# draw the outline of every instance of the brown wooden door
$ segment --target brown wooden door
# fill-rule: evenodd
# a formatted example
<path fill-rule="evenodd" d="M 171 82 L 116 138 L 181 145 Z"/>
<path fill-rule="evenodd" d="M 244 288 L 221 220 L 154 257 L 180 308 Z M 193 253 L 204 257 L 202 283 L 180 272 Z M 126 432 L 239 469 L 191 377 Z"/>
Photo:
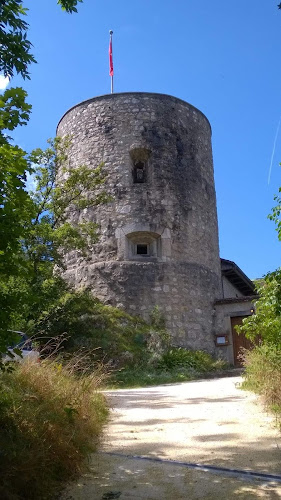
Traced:
<path fill-rule="evenodd" d="M 238 334 L 235 329 L 234 327 L 237 325 L 241 325 L 243 320 L 245 316 L 239 316 L 237 317 L 232 317 L 231 319 L 232 335 L 233 343 L 234 361 L 234 365 L 238 367 L 242 366 L 241 351 L 241 349 L 243 353 L 243 349 L 250 349 L 254 347 L 254 344 L 248 339 L 247 339 L 243 333 Z"/>

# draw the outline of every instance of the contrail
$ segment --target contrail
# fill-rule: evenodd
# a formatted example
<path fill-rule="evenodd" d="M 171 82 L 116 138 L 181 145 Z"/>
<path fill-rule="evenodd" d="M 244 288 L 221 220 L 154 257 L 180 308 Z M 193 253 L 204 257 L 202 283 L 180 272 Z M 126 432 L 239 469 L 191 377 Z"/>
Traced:
<path fill-rule="evenodd" d="M 276 144 L 279 132 L 281 120 L 281 115 L 279 119 L 279 120 L 275 137 L 273 147 L 271 158 L 270 166 L 269 170 L 268 179 L 268 186 L 270 183 L 271 174 L 273 162 L 276 146 Z"/>

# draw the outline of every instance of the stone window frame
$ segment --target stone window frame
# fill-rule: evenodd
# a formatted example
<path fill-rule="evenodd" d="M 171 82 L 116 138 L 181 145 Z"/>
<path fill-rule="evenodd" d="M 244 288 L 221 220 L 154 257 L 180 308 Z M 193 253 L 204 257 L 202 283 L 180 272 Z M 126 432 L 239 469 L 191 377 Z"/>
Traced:
<path fill-rule="evenodd" d="M 126 258 L 129 260 L 154 261 L 161 257 L 161 236 L 157 233 L 146 231 L 136 231 L 126 235 Z M 138 253 L 137 250 L 138 245 L 147 245 L 147 254 L 142 254 Z"/>
<path fill-rule="evenodd" d="M 165 262 L 170 261 L 172 257 L 171 252 L 171 234 L 169 229 L 151 224 L 132 223 L 116 229 L 115 236 L 117 239 L 118 252 L 117 256 L 118 260 L 124 260 L 144 262 L 149 262 L 154 261 Z M 148 254 L 137 254 L 137 244 L 141 245 L 144 244 L 148 244 Z"/>

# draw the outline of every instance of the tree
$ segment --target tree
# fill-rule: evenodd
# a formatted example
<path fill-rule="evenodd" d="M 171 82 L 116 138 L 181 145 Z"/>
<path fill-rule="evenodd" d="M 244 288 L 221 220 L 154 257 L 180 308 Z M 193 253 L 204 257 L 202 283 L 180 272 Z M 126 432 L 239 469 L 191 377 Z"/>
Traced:
<path fill-rule="evenodd" d="M 46 274 L 48 265 L 50 269 L 55 260 L 51 254 L 50 247 L 55 248 L 59 241 L 59 235 L 62 231 L 63 225 L 66 232 L 66 226 L 62 222 L 62 208 L 60 204 L 60 217 L 61 229 L 56 228 L 56 236 L 51 244 L 45 236 L 44 242 L 50 253 L 49 260 L 37 241 L 42 237 L 43 228 L 47 229 L 47 217 L 52 217 L 47 211 L 52 208 L 49 200 L 44 214 L 40 214 L 38 203 L 40 199 L 39 193 L 33 198 L 25 191 L 26 174 L 31 171 L 31 160 L 21 148 L 13 143 L 12 139 L 8 134 L 18 126 L 26 125 L 31 111 L 31 106 L 26 102 L 27 94 L 22 88 L 10 88 L 0 98 L 0 162 L 1 166 L 0 175 L 0 295 L 1 299 L 0 316 L 0 352 L 4 351 L 10 340 L 12 334 L 7 331 L 13 320 L 13 316 L 19 309 L 21 304 L 31 302 L 30 283 L 33 278 L 33 283 L 44 282 L 43 274 L 39 280 L 39 272 L 31 278 L 31 260 L 33 259 L 33 269 L 43 269 Z M 16 74 L 20 74 L 23 79 L 30 78 L 29 71 L 29 64 L 36 62 L 31 52 L 32 45 L 27 36 L 29 26 L 25 19 L 28 10 L 23 7 L 21 0 L 0 0 L 0 72 L 11 78 Z M 77 12 L 77 4 L 83 0 L 60 0 L 56 2 L 68 13 Z M 73 240 L 79 242 L 77 232 Z M 45 258 L 46 266 L 40 266 Z M 36 231 L 33 225 L 37 218 Z M 43 186 L 43 172 L 41 171 L 42 178 L 41 187 Z M 70 227 L 68 233 L 68 242 L 70 239 Z M 83 171 L 84 179 L 87 174 Z M 82 238 L 79 245 L 82 246 Z M 41 252 L 39 259 L 39 247 Z"/>
<path fill-rule="evenodd" d="M 12 294 L 9 281 L 16 276 L 23 276 L 25 272 L 25 260 L 21 246 L 21 239 L 27 234 L 29 217 L 32 202 L 25 189 L 26 172 L 30 171 L 30 165 L 26 157 L 26 153 L 19 147 L 13 144 L 8 134 L 19 125 L 25 125 L 28 120 L 31 106 L 26 103 L 26 92 L 20 88 L 5 90 L 4 95 L 0 97 L 0 162 L 1 166 L 0 175 L 0 295 L 1 299 L 0 316 L 0 352 L 4 351 L 11 334 L 7 332 L 12 312 L 16 309 L 18 294 L 15 286 Z"/>
<path fill-rule="evenodd" d="M 32 46 L 31 42 L 27 39 L 28 24 L 23 18 L 27 13 L 27 9 L 23 8 L 21 0 L 3 0 L 0 5 L 0 17 L 1 21 L 0 28 L 0 71 L 3 72 L 5 77 L 13 77 L 15 72 L 21 75 L 24 79 L 29 77 L 28 67 L 30 63 L 35 62 L 33 55 L 30 52 Z"/>
<path fill-rule="evenodd" d="M 243 320 L 243 325 L 237 330 L 246 334 L 246 337 L 254 341 L 257 337 L 261 339 L 262 343 L 276 346 L 276 347 L 281 348 L 281 270 L 280 268 L 275 271 L 266 275 L 257 286 L 257 290 L 259 297 L 256 303 L 255 309 L 255 314 L 252 315 Z"/>
<path fill-rule="evenodd" d="M 14 130 L 19 125 L 26 125 L 32 107 L 25 102 L 26 92 L 19 88 L 5 90 L 4 96 L 0 96 L 0 161 L 1 165 L 0 176 L 0 272 L 3 271 L 3 265 L 7 271 L 11 272 L 14 267 L 18 265 L 16 257 L 20 248 L 20 240 L 25 230 L 25 224 L 26 210 L 30 204 L 29 196 L 25 190 L 26 172 L 30 171 L 30 165 L 26 158 L 26 154 L 21 148 L 13 145 L 7 133 Z"/>
<path fill-rule="evenodd" d="M 276 226 L 276 230 L 278 234 L 278 238 L 280 242 L 281 240 L 281 221 L 280 217 L 281 213 L 281 198 L 280 194 L 274 196 L 274 200 L 276 204 L 272 209 L 271 214 L 269 214 L 268 218 L 274 222 Z M 281 193 L 281 186 L 279 189 L 279 193 Z"/>
<path fill-rule="evenodd" d="M 25 190 L 26 173 L 30 171 L 30 163 L 24 151 L 13 143 L 8 133 L 12 131 L 18 126 L 27 124 L 32 106 L 26 103 L 27 93 L 21 88 L 13 88 L 6 91 L 0 98 L 0 160 L 1 164 L 0 181 L 0 273 L 4 266 L 6 270 L 19 265 L 18 259 L 20 254 L 20 240 L 25 234 L 26 208 L 30 209 L 30 199 Z M 32 62 L 36 62 L 30 51 L 32 46 L 31 42 L 27 39 L 28 23 L 23 19 L 27 14 L 27 10 L 22 5 L 21 0 L 1 0 L 0 5 L 0 71 L 10 78 L 16 73 L 20 74 L 24 79 L 29 77 L 28 67 Z M 76 5 L 83 0 L 60 0 L 56 2 L 68 13 L 77 12 Z"/>
<path fill-rule="evenodd" d="M 0 0 L 0 72 L 3 72 L 5 77 L 12 78 L 16 72 L 24 78 L 30 78 L 28 69 L 30 64 L 36 62 L 34 56 L 31 54 L 32 44 L 27 38 L 27 34 L 29 26 L 25 19 L 28 9 L 24 8 L 22 4 L 22 0 Z M 78 3 L 82 3 L 83 0 L 58 0 L 58 3 L 65 12 L 70 13 L 77 12 L 77 7 Z"/>
<path fill-rule="evenodd" d="M 77 219 L 81 219 L 81 211 L 107 201 L 108 197 L 102 187 L 106 179 L 102 171 L 102 164 L 94 169 L 83 165 L 74 169 L 68 169 L 68 158 L 67 153 L 71 141 L 68 136 L 63 139 L 59 138 L 48 141 L 49 146 L 45 151 L 38 149 L 32 152 L 29 158 L 33 165 L 36 190 L 31 195 L 36 211 L 29 228 L 28 235 L 24 242 L 25 253 L 33 264 L 34 273 L 36 273 L 39 266 L 47 261 L 59 267 L 63 267 L 63 252 L 71 250 L 78 250 L 83 254 L 91 244 L 97 241 L 97 225 L 89 221 L 79 221 L 74 225 L 68 222 L 71 212 L 75 212 Z"/>
<path fill-rule="evenodd" d="M 257 290 L 259 298 L 256 304 L 256 309 L 255 314 L 244 319 L 242 327 L 238 328 L 237 330 L 246 334 L 247 337 L 254 341 L 259 336 L 264 344 L 273 345 L 281 350 L 281 267 L 275 271 L 267 274 L 257 285 Z M 275 223 L 278 235 L 278 239 L 281 241 L 281 200 L 280 193 L 274 197 L 276 203 L 268 217 L 271 220 Z M 278 191 L 281 193 L 281 186 Z"/>
<path fill-rule="evenodd" d="M 89 221 L 83 221 L 81 211 L 109 200 L 103 188 L 106 178 L 102 171 L 102 164 L 94 169 L 82 165 L 78 168 L 68 170 L 68 162 L 67 151 L 70 144 L 70 138 L 48 140 L 50 146 L 44 151 L 40 149 L 35 150 L 25 161 L 33 173 L 36 186 L 35 192 L 29 194 L 20 187 L 20 193 L 25 195 L 23 210 L 18 207 L 14 209 L 14 217 L 20 214 L 22 232 L 13 236 L 14 245 L 9 241 L 11 249 L 11 261 L 16 262 L 17 266 L 13 269 L 12 264 L 7 267 L 2 267 L 0 274 L 0 290 L 2 294 L 2 307 L 0 315 L 2 324 L 7 329 L 22 329 L 31 320 L 58 297 L 68 287 L 59 276 L 59 270 L 64 268 L 63 256 L 66 251 L 75 250 L 86 256 L 87 249 L 97 241 L 97 225 Z M 69 222 L 70 212 L 75 212 L 77 220 L 75 225 Z M 54 267 L 56 271 L 54 276 Z"/>
<path fill-rule="evenodd" d="M 82 0 L 58 0 L 57 4 L 61 5 L 62 9 L 69 13 L 76 12 L 77 12 L 77 9 L 76 7 L 80 1 L 81 4 L 84 1 Z"/>

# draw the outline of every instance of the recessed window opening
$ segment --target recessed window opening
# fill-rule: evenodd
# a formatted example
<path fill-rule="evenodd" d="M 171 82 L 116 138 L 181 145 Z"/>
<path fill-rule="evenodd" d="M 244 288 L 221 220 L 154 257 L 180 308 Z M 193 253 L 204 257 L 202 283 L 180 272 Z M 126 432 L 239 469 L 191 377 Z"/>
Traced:
<path fill-rule="evenodd" d="M 148 183 L 148 171 L 149 159 L 151 151 L 146 148 L 142 147 L 138 147 L 131 149 L 130 154 L 132 169 L 132 176 L 134 184 L 144 183 Z"/>
<path fill-rule="evenodd" d="M 145 162 L 141 161 L 138 161 L 134 163 L 134 169 L 133 173 L 134 179 L 134 183 L 144 183 L 146 180 L 146 175 Z"/>
<path fill-rule="evenodd" d="M 148 245 L 146 244 L 137 244 L 137 255 L 148 255 Z"/>

